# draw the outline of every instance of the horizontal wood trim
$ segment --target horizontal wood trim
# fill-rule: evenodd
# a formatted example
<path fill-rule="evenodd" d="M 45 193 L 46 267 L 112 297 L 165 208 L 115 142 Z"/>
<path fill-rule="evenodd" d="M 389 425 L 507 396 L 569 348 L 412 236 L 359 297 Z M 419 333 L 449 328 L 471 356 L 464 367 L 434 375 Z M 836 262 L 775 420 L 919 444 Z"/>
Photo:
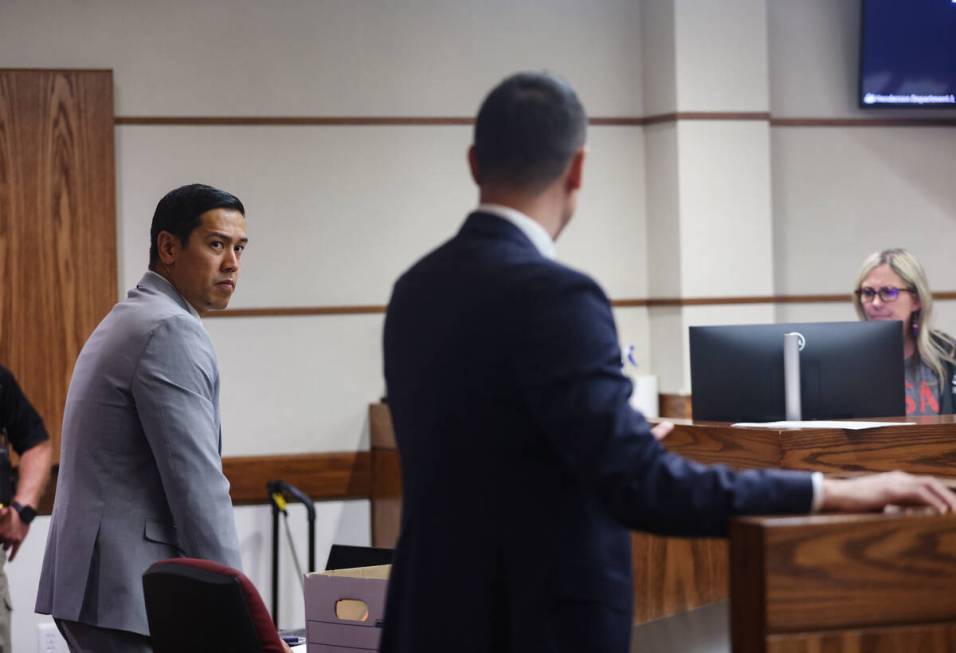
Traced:
<path fill-rule="evenodd" d="M 116 125 L 204 126 L 450 126 L 469 126 L 474 124 L 474 117 L 438 116 L 234 116 L 117 116 L 114 121 Z M 588 122 L 592 126 L 640 126 L 646 123 L 647 119 L 639 117 L 623 117 L 591 117 Z"/>
<path fill-rule="evenodd" d="M 271 307 L 230 309 L 208 313 L 205 318 L 261 317 L 319 316 L 334 315 L 385 314 L 387 305 L 355 305 L 353 306 L 324 306 L 302 307 Z"/>
<path fill-rule="evenodd" d="M 114 116 L 114 125 L 163 126 L 407 126 L 469 126 L 474 124 L 474 118 L 465 116 L 190 116 Z M 589 118 L 589 125 L 597 127 L 604 126 L 631 126 L 636 127 L 685 121 L 750 121 L 767 122 L 772 127 L 956 127 L 956 118 L 817 118 L 811 117 L 777 118 L 766 112 L 673 112 L 646 116 L 595 116 Z"/>
<path fill-rule="evenodd" d="M 371 491 L 370 471 L 371 465 L 370 454 L 366 451 L 255 456 L 229 457 L 223 458 L 223 470 L 231 485 L 230 492 L 234 505 L 264 504 L 268 502 L 265 486 L 268 481 L 279 479 L 294 485 L 316 501 L 327 500 L 369 498 Z"/>
<path fill-rule="evenodd" d="M 471 125 L 475 119 L 466 117 L 385 116 L 202 116 L 116 116 L 115 125 L 209 126 L 428 126 Z"/>
<path fill-rule="evenodd" d="M 845 303 L 851 300 L 850 293 L 844 294 L 819 294 L 797 295 L 705 297 L 669 298 L 627 298 L 610 300 L 613 308 L 639 308 L 763 304 L 838 303 Z M 229 309 L 210 313 L 205 317 L 212 318 L 314 316 L 377 314 L 385 314 L 388 305 L 342 305 L 336 306 L 275 307 Z M 933 298 L 937 301 L 956 300 L 956 291 L 933 292 Z"/>
<path fill-rule="evenodd" d="M 223 457 L 223 470 L 230 483 L 230 494 L 234 505 L 267 504 L 266 483 L 272 480 L 283 480 L 297 487 L 317 501 L 370 498 L 372 493 L 371 472 L 371 457 L 369 451 L 346 451 L 340 452 Z M 39 503 L 38 512 L 42 515 L 52 514 L 59 465 L 54 465 L 47 488 Z"/>
<path fill-rule="evenodd" d="M 776 118 L 770 117 L 771 127 L 919 127 L 956 127 L 956 118 Z"/>
<path fill-rule="evenodd" d="M 647 125 L 685 121 L 770 121 L 771 117 L 768 112 L 678 112 L 653 115 L 642 118 L 642 124 Z"/>

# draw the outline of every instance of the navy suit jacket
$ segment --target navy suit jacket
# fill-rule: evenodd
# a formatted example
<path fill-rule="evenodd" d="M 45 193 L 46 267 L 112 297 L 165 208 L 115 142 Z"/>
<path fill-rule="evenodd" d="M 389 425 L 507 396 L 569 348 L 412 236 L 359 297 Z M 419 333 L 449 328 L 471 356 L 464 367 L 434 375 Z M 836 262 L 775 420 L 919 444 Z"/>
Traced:
<path fill-rule="evenodd" d="M 644 418 L 629 406 L 631 383 L 622 373 L 618 339 L 608 299 L 592 278 L 542 256 L 518 228 L 497 216 L 473 213 L 456 236 L 415 264 L 396 282 L 386 318 L 384 345 L 387 390 L 402 464 L 404 501 L 401 528 L 390 582 L 381 651 L 389 653 L 550 651 L 626 653 L 632 624 L 632 586 L 629 529 L 683 536 L 721 536 L 733 514 L 808 513 L 813 496 L 809 474 L 778 471 L 733 472 L 723 467 L 705 467 L 669 453 L 654 439 Z"/>

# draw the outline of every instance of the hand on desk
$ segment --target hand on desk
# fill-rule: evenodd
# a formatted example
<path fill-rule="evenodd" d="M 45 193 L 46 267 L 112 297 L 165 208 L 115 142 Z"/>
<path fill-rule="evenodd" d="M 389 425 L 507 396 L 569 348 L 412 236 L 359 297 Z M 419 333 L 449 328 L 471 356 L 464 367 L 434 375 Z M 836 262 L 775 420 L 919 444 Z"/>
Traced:
<path fill-rule="evenodd" d="M 824 479 L 822 510 L 841 512 L 859 512 L 880 510 L 889 505 L 914 506 L 929 506 L 941 513 L 956 512 L 956 495 L 937 479 L 927 476 L 917 476 L 897 471 L 849 479 Z"/>
<path fill-rule="evenodd" d="M 657 441 L 661 441 L 674 429 L 674 425 L 670 422 L 664 421 L 651 428 L 651 433 Z"/>

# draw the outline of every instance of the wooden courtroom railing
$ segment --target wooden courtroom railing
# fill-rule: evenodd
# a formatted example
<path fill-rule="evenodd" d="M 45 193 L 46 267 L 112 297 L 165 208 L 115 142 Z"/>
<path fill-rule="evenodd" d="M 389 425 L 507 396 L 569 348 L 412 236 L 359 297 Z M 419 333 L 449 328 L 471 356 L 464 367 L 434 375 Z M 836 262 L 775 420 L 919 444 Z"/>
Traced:
<path fill-rule="evenodd" d="M 731 636 L 734 653 L 854 653 L 864 651 L 918 651 L 929 653 L 954 651 L 956 642 L 956 516 L 878 515 L 738 519 L 732 524 L 730 538 L 731 582 Z"/>
<path fill-rule="evenodd" d="M 667 448 L 696 461 L 708 464 L 725 464 L 735 469 L 779 467 L 844 475 L 900 469 L 914 473 L 926 473 L 944 477 L 956 477 L 956 419 L 952 416 L 912 418 L 915 425 L 855 431 L 836 429 L 789 430 L 760 428 L 750 429 L 736 428 L 724 423 L 675 420 L 675 429 L 663 442 Z M 728 598 L 728 542 L 723 539 L 663 538 L 635 532 L 632 539 L 636 623 L 644 623 Z M 375 546 L 393 546 L 397 537 L 401 506 L 400 467 L 388 405 L 374 403 L 370 408 L 371 440 L 372 539 Z"/>

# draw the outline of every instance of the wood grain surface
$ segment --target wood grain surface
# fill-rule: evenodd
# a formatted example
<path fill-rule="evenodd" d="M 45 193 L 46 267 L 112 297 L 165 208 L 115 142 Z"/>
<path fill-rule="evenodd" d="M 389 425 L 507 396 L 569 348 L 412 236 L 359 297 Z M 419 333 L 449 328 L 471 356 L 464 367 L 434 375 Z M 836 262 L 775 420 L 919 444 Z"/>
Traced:
<path fill-rule="evenodd" d="M 234 505 L 261 504 L 267 502 L 266 483 L 271 480 L 281 479 L 297 487 L 315 500 L 330 500 L 368 498 L 370 494 L 370 457 L 368 452 L 347 452 L 311 453 L 265 456 L 227 457 L 223 459 L 223 470 L 231 485 L 230 492 Z"/>
<path fill-rule="evenodd" d="M 0 70 L 0 288 L 0 362 L 13 371 L 54 438 L 54 452 L 58 452 L 62 413 L 73 364 L 85 339 L 117 300 L 117 280 L 112 77 L 111 71 Z"/>
<path fill-rule="evenodd" d="M 644 623 L 725 599 L 728 595 L 728 582 L 727 578 L 728 560 L 727 544 L 726 540 L 671 538 L 659 537 L 641 533 L 631 533 L 635 624 Z"/>
<path fill-rule="evenodd" d="M 937 631 L 916 631 L 956 621 L 956 516 L 916 514 L 880 515 L 818 516 L 795 518 L 749 518 L 735 521 L 731 527 L 731 571 L 732 575 L 731 618 L 735 652 L 764 650 L 753 643 L 775 636 L 774 650 L 858 650 L 867 641 L 866 650 L 879 650 L 898 638 L 921 640 L 938 638 Z M 896 630 L 879 633 L 863 630 L 889 627 Z M 907 648 L 881 650 L 918 650 Z"/>
<path fill-rule="evenodd" d="M 767 637 L 766 648 L 767 653 L 906 653 L 910 652 L 927 653 L 956 653 L 956 623 L 881 628 L 875 628 L 835 632 L 811 633 Z"/>

